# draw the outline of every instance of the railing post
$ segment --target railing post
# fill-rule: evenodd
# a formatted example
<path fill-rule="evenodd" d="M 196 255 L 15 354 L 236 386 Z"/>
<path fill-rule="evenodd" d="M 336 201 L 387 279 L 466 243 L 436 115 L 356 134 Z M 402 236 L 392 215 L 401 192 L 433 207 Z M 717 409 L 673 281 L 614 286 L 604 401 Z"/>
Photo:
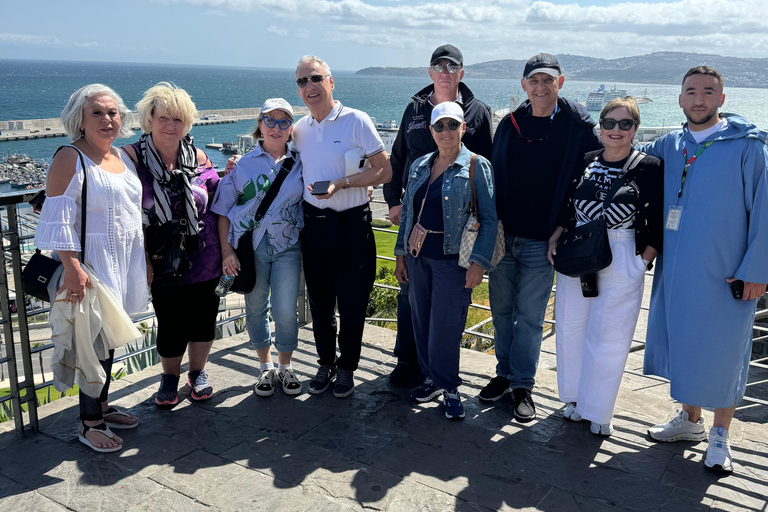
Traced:
<path fill-rule="evenodd" d="M 297 307 L 298 307 L 298 311 L 299 325 L 305 325 L 312 321 L 306 289 L 305 275 L 302 267 L 300 278 L 300 288 Z"/>
<path fill-rule="evenodd" d="M 14 288 L 16 293 L 17 313 L 19 324 L 19 333 L 23 367 L 25 379 L 20 385 L 20 389 L 26 390 L 22 403 L 27 402 L 30 425 L 35 431 L 39 431 L 37 408 L 37 398 L 34 381 L 34 374 L 26 310 L 26 302 L 22 282 L 21 251 L 20 253 L 18 226 L 17 204 L 11 204 L 6 206 L 8 218 L 8 228 L 9 248 L 11 255 L 12 272 L 14 277 Z"/>

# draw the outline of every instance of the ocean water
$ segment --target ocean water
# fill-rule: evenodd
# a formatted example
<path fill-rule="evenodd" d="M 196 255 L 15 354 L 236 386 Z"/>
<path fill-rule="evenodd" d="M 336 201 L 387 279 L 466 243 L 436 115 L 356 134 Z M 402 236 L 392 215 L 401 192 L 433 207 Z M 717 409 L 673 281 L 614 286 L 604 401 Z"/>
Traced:
<path fill-rule="evenodd" d="M 57 118 L 72 92 L 84 85 L 96 82 L 105 83 L 117 91 L 132 110 L 146 89 L 161 81 L 171 81 L 189 92 L 198 109 L 217 109 L 260 106 L 267 97 L 282 97 L 294 105 L 301 105 L 295 86 L 293 69 L 266 69 L 262 68 L 83 62 L 0 60 L 0 120 Z M 335 85 L 334 98 L 349 106 L 363 110 L 380 121 L 395 119 L 399 124 L 403 111 L 411 96 L 430 82 L 425 68 L 424 77 L 381 77 L 359 76 L 349 71 L 333 71 Z M 605 83 L 607 88 L 616 87 L 636 96 L 648 96 L 654 101 L 640 106 L 642 124 L 646 126 L 679 126 L 685 119 L 677 103 L 680 86 L 624 83 Z M 740 113 L 763 129 L 768 129 L 768 89 L 726 87 L 726 101 L 722 111 Z M 469 74 L 463 79 L 477 97 L 494 109 L 508 108 L 512 97 L 526 98 L 518 80 L 474 79 Z M 193 127 L 191 132 L 199 146 L 212 142 L 235 141 L 238 134 L 251 132 L 255 125 L 255 119 L 231 124 Z M 26 153 L 33 158 L 49 160 L 58 146 L 67 143 L 67 138 L 55 138 L 0 143 L 0 153 Z M 560 95 L 583 102 L 589 93 L 599 86 L 599 82 L 569 81 L 566 73 L 566 81 Z M 222 167 L 227 159 L 220 152 L 208 150 L 212 160 Z M 138 136 L 117 142 L 122 143 L 133 142 Z"/>

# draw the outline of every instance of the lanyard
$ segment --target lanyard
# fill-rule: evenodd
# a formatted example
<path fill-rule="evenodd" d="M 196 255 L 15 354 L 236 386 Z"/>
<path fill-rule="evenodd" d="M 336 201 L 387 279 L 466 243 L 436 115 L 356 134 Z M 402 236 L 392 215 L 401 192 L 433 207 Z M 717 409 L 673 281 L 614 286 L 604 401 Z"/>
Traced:
<path fill-rule="evenodd" d="M 687 152 L 685 140 L 683 140 L 683 156 L 685 163 L 684 169 L 682 175 L 681 183 L 678 195 L 678 201 L 682 197 L 683 189 L 687 174 L 689 168 L 697 159 L 714 141 L 710 141 L 705 144 L 689 159 L 687 157 Z"/>

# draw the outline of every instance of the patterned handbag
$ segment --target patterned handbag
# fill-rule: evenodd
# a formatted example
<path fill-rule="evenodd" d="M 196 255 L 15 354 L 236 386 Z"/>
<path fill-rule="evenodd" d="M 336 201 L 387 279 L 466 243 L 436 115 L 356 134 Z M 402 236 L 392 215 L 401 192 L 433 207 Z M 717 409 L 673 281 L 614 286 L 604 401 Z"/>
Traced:
<path fill-rule="evenodd" d="M 464 268 L 469 268 L 470 264 L 469 259 L 472 253 L 479 231 L 480 224 L 476 204 L 476 195 L 474 186 L 475 166 L 476 155 L 471 156 L 470 171 L 470 185 L 471 189 L 470 208 L 470 213 L 462 233 L 459 254 L 459 265 Z M 505 255 L 505 242 L 503 225 L 499 220 L 497 230 L 497 235 L 491 262 L 493 266 L 497 265 Z"/>

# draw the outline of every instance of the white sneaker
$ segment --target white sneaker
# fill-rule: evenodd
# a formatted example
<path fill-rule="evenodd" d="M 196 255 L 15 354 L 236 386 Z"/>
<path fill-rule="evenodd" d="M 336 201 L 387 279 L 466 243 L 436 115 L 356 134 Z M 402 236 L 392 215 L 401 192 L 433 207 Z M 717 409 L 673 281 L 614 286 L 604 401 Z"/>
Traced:
<path fill-rule="evenodd" d="M 275 382 L 277 371 L 274 367 L 270 369 L 262 372 L 254 388 L 255 394 L 262 397 L 265 397 L 273 395 L 275 391 Z"/>
<path fill-rule="evenodd" d="M 730 472 L 733 470 L 732 465 L 732 454 L 730 446 L 728 430 L 726 430 L 722 427 L 711 427 L 709 434 L 709 439 L 705 463 L 706 467 L 726 472 Z"/>
<path fill-rule="evenodd" d="M 703 418 L 701 418 L 696 422 L 690 422 L 688 412 L 680 410 L 678 415 L 665 424 L 656 425 L 648 429 L 648 433 L 651 438 L 657 441 L 665 442 L 684 441 L 701 441 L 706 440 L 706 433 Z"/>
<path fill-rule="evenodd" d="M 590 427 L 590 433 L 600 436 L 607 437 L 613 434 L 614 428 L 611 422 L 604 424 L 599 424 L 595 422 L 591 422 Z"/>
<path fill-rule="evenodd" d="M 564 418 L 565 418 L 571 421 L 578 422 L 584 420 L 581 416 L 576 410 L 576 402 L 569 402 L 566 406 L 562 414 Z"/>

